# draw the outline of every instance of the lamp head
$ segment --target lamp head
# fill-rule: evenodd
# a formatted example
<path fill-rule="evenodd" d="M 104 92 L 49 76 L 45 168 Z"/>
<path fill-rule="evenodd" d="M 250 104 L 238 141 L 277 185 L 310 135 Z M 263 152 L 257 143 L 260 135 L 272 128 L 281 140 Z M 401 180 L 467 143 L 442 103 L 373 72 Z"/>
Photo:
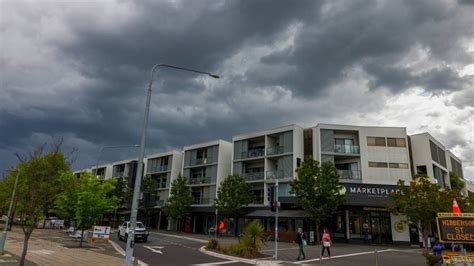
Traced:
<path fill-rule="evenodd" d="M 216 79 L 219 79 L 220 77 L 220 76 L 212 74 L 207 74 L 210 76 Z"/>

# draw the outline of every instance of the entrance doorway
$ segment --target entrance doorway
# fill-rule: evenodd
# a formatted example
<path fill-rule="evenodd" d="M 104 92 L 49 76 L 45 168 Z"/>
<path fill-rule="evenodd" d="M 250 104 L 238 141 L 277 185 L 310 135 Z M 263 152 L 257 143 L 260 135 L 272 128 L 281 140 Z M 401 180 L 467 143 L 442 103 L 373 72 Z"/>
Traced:
<path fill-rule="evenodd" d="M 371 216 L 375 213 L 371 213 L 370 221 L 371 225 L 370 230 L 371 228 L 372 243 L 377 244 L 388 243 L 392 243 L 391 228 L 390 221 L 390 217 L 386 217 L 382 216 L 377 217 Z"/>

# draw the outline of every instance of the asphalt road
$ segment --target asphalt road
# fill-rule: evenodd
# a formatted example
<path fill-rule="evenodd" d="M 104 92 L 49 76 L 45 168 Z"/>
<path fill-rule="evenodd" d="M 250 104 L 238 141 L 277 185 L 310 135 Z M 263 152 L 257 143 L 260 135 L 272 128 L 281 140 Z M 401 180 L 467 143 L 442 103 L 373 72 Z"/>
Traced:
<path fill-rule="evenodd" d="M 232 266 L 243 265 L 249 265 L 243 263 L 230 261 L 214 257 L 201 253 L 198 249 L 204 245 L 203 243 L 184 239 L 180 239 L 173 237 L 169 237 L 150 233 L 147 243 L 135 242 L 134 255 L 139 259 L 150 266 L 155 265 L 191 265 L 208 264 L 216 265 L 223 264 Z M 116 233 L 112 235 L 112 240 L 120 245 L 125 250 L 126 243 L 123 241 L 119 241 Z"/>

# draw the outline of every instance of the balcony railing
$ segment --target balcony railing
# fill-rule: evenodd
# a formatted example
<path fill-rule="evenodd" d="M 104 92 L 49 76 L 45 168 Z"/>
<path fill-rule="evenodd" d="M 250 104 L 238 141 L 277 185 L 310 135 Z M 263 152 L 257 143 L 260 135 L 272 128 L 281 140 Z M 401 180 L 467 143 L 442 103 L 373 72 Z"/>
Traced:
<path fill-rule="evenodd" d="M 252 173 L 246 173 L 245 172 L 244 177 L 246 181 L 250 181 L 263 180 L 264 178 L 264 172 L 254 172 Z"/>
<path fill-rule="evenodd" d="M 284 147 L 282 146 L 277 146 L 273 147 L 267 148 L 267 155 L 276 155 L 284 153 Z"/>
<path fill-rule="evenodd" d="M 280 179 L 285 177 L 284 174 L 285 173 L 281 170 L 276 170 L 278 171 L 267 171 L 266 174 L 266 178 L 269 179 Z"/>
<path fill-rule="evenodd" d="M 210 178 L 212 177 L 200 177 L 196 178 L 189 178 L 188 180 L 188 184 L 192 185 L 201 184 L 210 184 L 212 179 Z"/>
<path fill-rule="evenodd" d="M 209 164 L 213 162 L 212 157 L 207 157 L 205 158 L 191 159 L 190 162 L 190 166 L 198 165 L 202 165 Z"/>
<path fill-rule="evenodd" d="M 194 198 L 193 204 L 200 205 L 206 205 L 211 204 L 211 199 L 209 198 L 194 197 L 193 200 Z"/>
<path fill-rule="evenodd" d="M 359 146 L 355 145 L 335 145 L 334 148 L 334 152 L 336 153 L 353 154 L 359 154 L 360 152 Z"/>
<path fill-rule="evenodd" d="M 265 149 L 261 148 L 259 149 L 250 149 L 241 153 L 241 158 L 243 159 L 250 158 L 263 157 L 265 154 Z"/>
<path fill-rule="evenodd" d="M 358 180 L 361 180 L 361 171 L 359 170 L 337 170 L 340 177 L 340 179 Z"/>
<path fill-rule="evenodd" d="M 252 200 L 252 204 L 263 204 L 264 202 L 264 197 L 254 197 L 253 202 Z"/>
<path fill-rule="evenodd" d="M 125 176 L 125 172 L 117 172 L 113 174 L 113 177 L 118 178 L 123 178 Z M 101 176 L 103 176 L 102 174 Z"/>
<path fill-rule="evenodd" d="M 149 172 L 153 173 L 165 171 L 168 171 L 168 165 L 160 165 L 158 166 L 150 167 Z"/>
<path fill-rule="evenodd" d="M 158 200 L 157 202 L 157 206 L 161 207 L 165 206 L 165 201 L 163 200 Z"/>

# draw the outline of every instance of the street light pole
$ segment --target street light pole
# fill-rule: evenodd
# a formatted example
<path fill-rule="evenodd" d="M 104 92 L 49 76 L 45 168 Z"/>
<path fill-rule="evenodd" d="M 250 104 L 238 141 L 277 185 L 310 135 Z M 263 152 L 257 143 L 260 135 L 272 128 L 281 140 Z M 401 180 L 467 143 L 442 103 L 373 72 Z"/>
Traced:
<path fill-rule="evenodd" d="M 210 73 L 192 69 L 165 64 L 157 64 L 152 67 L 150 75 L 150 79 L 148 87 L 145 109 L 143 125 L 141 135 L 140 149 L 138 163 L 138 167 L 136 172 L 136 176 L 133 196 L 131 213 L 130 220 L 130 230 L 128 236 L 126 248 L 126 252 L 125 265 L 130 266 L 132 262 L 134 245 L 134 237 L 137 217 L 138 207 L 138 200 L 140 192 L 142 177 L 142 173 L 144 166 L 143 162 L 145 149 L 146 139 L 146 134 L 148 123 L 150 105 L 153 81 L 154 74 L 157 68 L 162 67 L 170 68 L 207 75 L 214 78 L 219 78 L 219 76 Z"/>
<path fill-rule="evenodd" d="M 3 255 L 4 251 L 4 248 L 7 235 L 7 230 L 11 213 L 13 202 L 13 201 L 15 197 L 17 185 L 20 173 L 19 169 L 16 169 L 17 172 L 15 180 L 11 198 L 7 215 L 7 217 L 3 230 L 2 234 L 0 238 L 0 255 Z"/>

